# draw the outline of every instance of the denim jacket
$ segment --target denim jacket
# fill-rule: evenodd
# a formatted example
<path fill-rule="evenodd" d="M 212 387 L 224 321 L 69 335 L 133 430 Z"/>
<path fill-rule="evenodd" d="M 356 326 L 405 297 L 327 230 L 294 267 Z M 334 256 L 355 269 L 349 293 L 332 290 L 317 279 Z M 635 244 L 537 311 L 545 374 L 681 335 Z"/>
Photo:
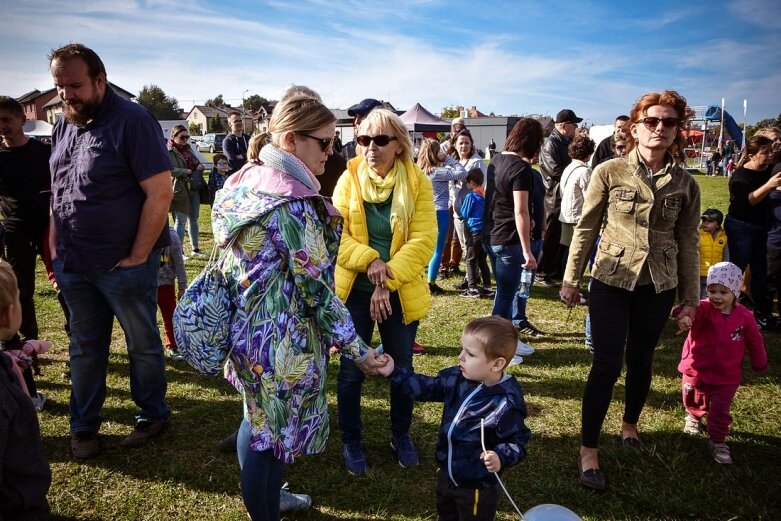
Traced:
<path fill-rule="evenodd" d="M 646 263 L 657 293 L 677 287 L 680 302 L 684 305 L 696 306 L 699 300 L 699 249 L 700 189 L 694 178 L 668 155 L 664 172 L 649 181 L 646 167 L 641 161 L 637 150 L 627 156 L 611 160 L 599 165 L 594 171 L 586 193 L 582 217 L 575 229 L 563 283 L 570 287 L 577 287 L 597 236 L 602 232 L 591 275 L 605 284 L 633 291 Z"/>

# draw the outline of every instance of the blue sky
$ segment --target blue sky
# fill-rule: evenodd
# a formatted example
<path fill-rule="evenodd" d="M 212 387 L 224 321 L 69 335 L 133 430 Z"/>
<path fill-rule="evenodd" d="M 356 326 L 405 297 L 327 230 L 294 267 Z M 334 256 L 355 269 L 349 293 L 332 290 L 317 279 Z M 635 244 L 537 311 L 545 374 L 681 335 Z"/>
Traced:
<path fill-rule="evenodd" d="M 748 98 L 748 123 L 781 114 L 781 3 L 774 0 L 617 2 L 523 0 L 502 2 L 449 0 L 373 1 L 280 0 L 219 2 L 204 0 L 127 1 L 95 0 L 76 2 L 31 0 L 3 5 L 3 30 L 0 34 L 0 94 L 18 96 L 34 88 L 43 90 L 52 86 L 46 55 L 53 48 L 75 40 L 96 49 L 106 65 L 110 81 L 136 94 L 146 84 L 154 83 L 178 99 L 183 110 L 221 93 L 227 101 L 237 105 L 245 91 L 275 100 L 289 84 L 305 84 L 319 91 L 330 108 L 345 108 L 368 96 L 387 100 L 402 111 L 419 102 L 435 113 L 450 105 L 475 106 L 484 113 L 511 114 L 541 113 L 553 115 L 562 108 L 572 108 L 590 124 L 611 123 L 616 115 L 627 112 L 636 98 L 648 91 L 675 88 L 694 106 L 718 104 L 724 96 L 727 110 L 741 122 L 743 99 Z"/>

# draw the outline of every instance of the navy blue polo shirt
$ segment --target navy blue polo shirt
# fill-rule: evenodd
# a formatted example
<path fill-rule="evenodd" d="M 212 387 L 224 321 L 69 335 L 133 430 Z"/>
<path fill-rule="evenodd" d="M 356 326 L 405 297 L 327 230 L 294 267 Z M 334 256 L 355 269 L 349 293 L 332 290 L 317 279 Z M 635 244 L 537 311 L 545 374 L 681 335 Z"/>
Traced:
<path fill-rule="evenodd" d="M 50 160 L 52 179 L 52 207 L 57 238 L 57 257 L 63 261 L 63 271 L 70 273 L 102 273 L 110 270 L 131 251 L 136 235 L 142 208 L 146 198 L 139 182 L 170 169 L 171 165 L 161 127 L 148 110 L 115 94 L 111 89 L 107 88 L 103 101 L 94 120 L 83 128 L 68 123 L 61 115 L 52 130 L 52 152 Z M 169 240 L 167 229 L 163 228 L 154 248 L 166 246 Z"/>

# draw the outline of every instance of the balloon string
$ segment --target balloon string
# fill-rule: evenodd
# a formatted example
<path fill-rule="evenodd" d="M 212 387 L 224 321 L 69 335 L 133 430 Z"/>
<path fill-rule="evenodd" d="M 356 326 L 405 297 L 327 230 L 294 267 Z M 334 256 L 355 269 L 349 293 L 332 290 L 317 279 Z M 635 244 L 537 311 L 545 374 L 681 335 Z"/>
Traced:
<path fill-rule="evenodd" d="M 493 472 L 498 482 L 507 498 L 510 502 L 513 507 L 520 517 L 521 520 L 523 520 L 523 515 L 512 498 L 508 492 L 499 476 L 497 472 Z M 481 442 L 482 448 L 484 453 L 488 452 L 487 451 L 485 443 L 484 428 L 484 418 L 481 418 Z"/>

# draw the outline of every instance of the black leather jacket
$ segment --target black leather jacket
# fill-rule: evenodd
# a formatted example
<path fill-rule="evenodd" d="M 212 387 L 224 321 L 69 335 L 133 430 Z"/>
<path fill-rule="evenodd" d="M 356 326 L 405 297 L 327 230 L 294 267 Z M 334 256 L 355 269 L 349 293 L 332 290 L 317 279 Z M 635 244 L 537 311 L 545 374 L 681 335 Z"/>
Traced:
<path fill-rule="evenodd" d="M 568 146 L 571 140 L 554 128 L 550 135 L 544 142 L 540 156 L 540 165 L 546 187 L 545 205 L 546 211 L 546 216 L 552 214 L 558 215 L 560 210 L 561 197 L 559 193 L 558 186 L 563 172 L 566 167 L 571 161 L 568 152 Z"/>

